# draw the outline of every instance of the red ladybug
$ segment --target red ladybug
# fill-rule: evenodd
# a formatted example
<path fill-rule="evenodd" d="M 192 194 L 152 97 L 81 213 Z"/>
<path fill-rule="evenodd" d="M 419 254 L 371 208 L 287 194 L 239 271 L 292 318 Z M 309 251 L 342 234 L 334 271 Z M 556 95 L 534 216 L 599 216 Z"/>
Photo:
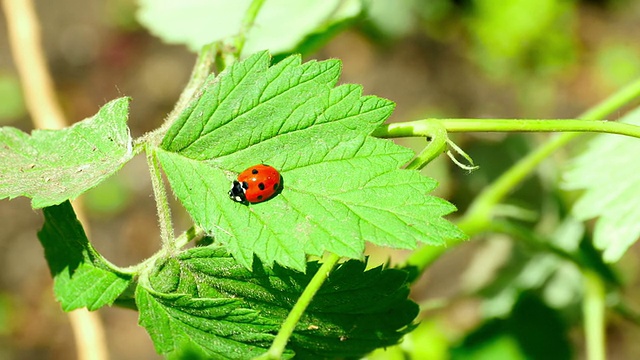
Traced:
<path fill-rule="evenodd" d="M 233 181 L 231 189 L 229 191 L 229 195 L 232 200 L 242 203 L 259 203 L 268 200 L 279 191 L 282 183 L 280 173 L 274 168 L 265 164 L 261 164 L 252 166 L 240 173 L 237 179 Z"/>

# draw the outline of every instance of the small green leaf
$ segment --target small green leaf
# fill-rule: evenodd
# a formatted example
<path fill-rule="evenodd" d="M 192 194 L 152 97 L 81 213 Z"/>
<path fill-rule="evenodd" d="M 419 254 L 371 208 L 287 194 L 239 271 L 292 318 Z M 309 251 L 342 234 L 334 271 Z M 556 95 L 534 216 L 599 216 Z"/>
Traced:
<path fill-rule="evenodd" d="M 306 254 L 322 255 L 325 250 L 348 258 L 361 258 L 365 242 L 411 250 L 419 242 L 442 245 L 445 240 L 465 237 L 455 226 L 440 217 L 455 210 L 452 204 L 427 194 L 436 187 L 436 181 L 422 176 L 416 171 L 398 169 L 413 157 L 413 151 L 368 135 L 392 113 L 394 104 L 390 101 L 372 96 L 361 96 L 361 86 L 345 85 L 333 88 L 340 74 L 340 62 L 336 60 L 301 63 L 299 56 L 292 56 L 271 67 L 268 54 L 264 51 L 236 64 L 217 78 L 210 80 L 201 97 L 186 110 L 167 133 L 158 156 L 174 191 L 196 223 L 225 245 L 241 264 L 250 267 L 255 254 L 268 265 L 274 262 L 296 269 L 304 270 Z M 227 191 L 239 172 L 257 163 L 266 163 L 281 171 L 284 186 L 281 193 L 268 201 L 247 206 L 230 200 Z"/>
<path fill-rule="evenodd" d="M 316 262 L 309 263 L 306 274 L 280 267 L 266 268 L 256 261 L 251 271 L 236 262 L 223 248 L 203 247 L 185 251 L 176 257 L 159 261 L 147 281 L 140 281 L 136 297 L 140 315 L 140 322 L 150 333 L 158 352 L 169 355 L 186 347 L 192 352 L 218 358 L 246 359 L 266 351 L 280 326 L 319 266 Z M 397 343 L 403 334 L 409 331 L 418 312 L 418 306 L 407 298 L 409 291 L 406 272 L 400 270 L 376 268 L 365 271 L 366 263 L 352 260 L 338 266 L 323 285 L 298 324 L 288 346 L 300 358 L 359 357 L 377 348 Z"/>
<path fill-rule="evenodd" d="M 598 135 L 590 141 L 586 150 L 574 159 L 569 170 L 564 173 L 564 188 L 571 190 L 586 190 L 574 205 L 572 211 L 579 220 L 586 220 L 598 217 L 594 230 L 593 238 L 595 247 L 604 251 L 603 257 L 606 262 L 617 262 L 629 247 L 635 243 L 640 235 L 640 209 L 637 205 L 640 201 L 640 173 L 637 169 L 637 156 L 640 152 L 640 140 L 616 135 Z M 627 115 L 619 121 L 640 126 L 640 107 Z"/>
<path fill-rule="evenodd" d="M 88 241 L 81 225 L 77 219 L 70 203 L 67 201 L 59 205 L 44 208 L 45 223 L 38 236 L 44 248 L 47 261 L 54 280 L 54 293 L 65 311 L 69 311 L 83 307 L 94 310 L 106 305 L 111 305 L 119 295 L 123 293 L 131 283 L 132 279 L 130 275 L 122 273 L 98 254 Z"/>
<path fill-rule="evenodd" d="M 141 0 L 137 17 L 139 21 L 157 36 L 169 43 L 185 44 L 192 50 L 196 51 L 206 44 L 235 36 L 240 33 L 242 20 L 252 0 L 237 0 L 233 1 L 215 0 L 204 1 L 194 0 L 173 1 L 161 0 Z M 356 16 L 361 12 L 362 0 L 269 0 L 264 3 L 255 21 L 255 25 L 248 32 L 243 54 L 252 54 L 258 51 L 267 49 L 274 53 L 290 52 L 309 35 L 320 29 L 326 28 L 334 24 Z"/>
<path fill-rule="evenodd" d="M 73 199 L 99 183 L 119 169 L 132 157 L 132 142 L 126 122 L 128 111 L 129 98 L 120 98 L 108 103 L 93 117 L 82 121 L 68 128 L 60 130 L 34 130 L 31 136 L 17 129 L 9 127 L 0 128 L 0 199 L 24 196 L 32 198 L 32 207 L 39 208 L 59 204 L 68 199 Z"/>

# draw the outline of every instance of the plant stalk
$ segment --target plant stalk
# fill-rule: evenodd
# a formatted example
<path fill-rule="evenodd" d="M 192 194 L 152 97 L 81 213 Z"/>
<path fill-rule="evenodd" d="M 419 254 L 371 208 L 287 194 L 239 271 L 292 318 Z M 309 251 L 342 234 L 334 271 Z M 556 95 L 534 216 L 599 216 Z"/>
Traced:
<path fill-rule="evenodd" d="M 458 227 L 470 237 L 485 231 L 489 228 L 494 207 L 500 202 L 519 184 L 544 160 L 557 150 L 580 135 L 580 133 L 566 133 L 554 137 L 521 159 L 481 192 L 474 200 L 465 214 L 457 223 Z M 582 121 L 587 122 L 603 118 L 627 104 L 640 96 L 640 78 L 604 100 L 581 115 Z M 447 247 L 424 246 L 411 254 L 404 265 L 414 267 L 421 273 L 448 250 L 454 247 L 464 240 L 450 240 Z M 398 129 L 395 136 L 417 136 L 404 133 L 411 127 L 397 125 Z M 635 136 L 636 130 L 623 126 L 626 135 Z M 601 124 L 605 123 L 610 125 L 603 125 L 608 130 L 612 130 L 611 125 L 620 123 L 597 121 Z M 583 131 L 574 128 L 569 131 Z M 620 133 L 619 125 L 615 133 Z M 453 127 L 451 118 L 449 124 Z M 589 125 L 583 125 L 589 130 Z M 424 125 L 414 125 L 418 127 Z"/>
<path fill-rule="evenodd" d="M 586 349 L 586 356 L 587 360 L 606 360 L 605 331 L 605 296 L 606 296 L 604 284 L 601 278 L 595 273 L 589 270 L 583 270 L 584 288 L 584 298 L 582 304 L 582 311 L 584 326 Z"/>
<path fill-rule="evenodd" d="M 158 219 L 161 232 L 162 248 L 170 253 L 172 253 L 176 248 L 174 242 L 174 231 L 172 223 L 171 212 L 163 180 L 159 162 L 154 150 L 151 148 L 151 144 L 146 146 L 147 161 L 151 177 L 152 186 L 158 215 Z"/>
<path fill-rule="evenodd" d="M 330 273 L 340 259 L 338 255 L 334 254 L 330 254 L 325 260 L 322 265 L 314 275 L 309 283 L 305 288 L 299 299 L 289 313 L 274 340 L 268 352 L 261 356 L 256 358 L 260 360 L 272 360 L 281 359 L 283 353 L 290 338 L 294 331 L 297 324 L 315 295 L 328 277 Z"/>
<path fill-rule="evenodd" d="M 629 136 L 640 138 L 640 126 L 617 122 L 585 120 L 583 119 L 555 119 L 551 120 L 515 119 L 442 119 L 438 121 L 441 121 L 448 132 L 594 132 L 616 134 Z"/>
<path fill-rule="evenodd" d="M 265 1 L 266 0 L 253 0 L 249 6 L 242 21 L 240 32 L 236 39 L 235 44 L 235 56 L 236 60 L 240 58 L 246 42 L 246 36 L 251 29 L 254 25 L 258 14 Z"/>
<path fill-rule="evenodd" d="M 447 133 L 466 132 L 576 132 L 580 133 L 593 132 L 623 135 L 640 138 L 640 126 L 603 120 L 597 121 L 585 119 L 467 119 L 457 118 L 455 119 L 427 119 L 408 122 L 388 124 L 376 129 L 372 135 L 382 137 L 405 137 L 430 136 L 436 129 L 441 128 Z"/>

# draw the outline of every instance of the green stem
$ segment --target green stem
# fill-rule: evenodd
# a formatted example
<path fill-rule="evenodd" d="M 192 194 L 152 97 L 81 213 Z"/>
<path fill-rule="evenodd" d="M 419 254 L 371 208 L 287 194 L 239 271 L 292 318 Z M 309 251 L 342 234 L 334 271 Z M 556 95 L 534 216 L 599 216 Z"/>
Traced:
<path fill-rule="evenodd" d="M 249 6 L 246 12 L 241 25 L 240 32 L 235 41 L 235 54 L 236 60 L 240 58 L 242 51 L 246 42 L 246 35 L 254 25 L 255 21 L 260 10 L 265 0 L 253 0 Z"/>
<path fill-rule="evenodd" d="M 406 122 L 384 124 L 373 131 L 371 135 L 377 137 L 389 138 L 402 137 L 433 137 L 439 134 L 443 134 L 444 126 L 436 119 L 430 119 L 426 120 L 421 120 Z M 445 131 L 443 135 L 447 135 Z"/>
<path fill-rule="evenodd" d="M 376 130 L 372 135 L 382 137 L 403 137 L 430 136 L 424 134 L 432 134 L 437 129 L 442 129 L 446 131 L 444 134 L 446 139 L 446 133 L 465 132 L 593 132 L 617 134 L 640 138 L 640 126 L 624 123 L 604 121 L 595 121 L 584 119 L 546 119 L 542 120 L 536 119 L 425 119 L 408 122 L 389 124 Z"/>
<path fill-rule="evenodd" d="M 426 165 L 436 158 L 446 150 L 446 137 L 432 137 L 429 143 L 406 167 L 406 169 L 415 170 L 419 170 L 423 169 Z"/>
<path fill-rule="evenodd" d="M 205 236 L 205 233 L 203 229 L 199 227 L 194 225 L 178 237 L 175 240 L 175 248 L 179 249 L 185 246 L 192 241 L 197 241 Z"/>
<path fill-rule="evenodd" d="M 315 295 L 327 278 L 332 270 L 340 259 L 338 255 L 334 254 L 330 254 L 315 274 L 286 318 L 267 353 L 257 358 L 262 360 L 271 359 L 281 359 L 283 353 L 290 338 L 294 331 L 297 324 Z"/>
<path fill-rule="evenodd" d="M 148 145 L 146 150 L 147 156 L 147 161 L 151 177 L 151 181 L 156 204 L 163 248 L 171 252 L 175 249 L 174 238 L 174 231 L 172 223 L 170 208 L 160 168 L 160 165 L 153 149 Z"/>
<path fill-rule="evenodd" d="M 474 201 L 465 215 L 465 221 L 472 223 L 477 223 L 476 218 L 483 217 L 489 218 L 491 208 L 496 204 L 504 199 L 508 193 L 527 177 L 540 163 L 554 152 L 575 138 L 580 134 L 565 134 L 553 138 L 541 146 L 530 153 L 504 173 L 492 184 L 483 191 Z M 580 116 L 583 120 L 592 121 L 603 118 L 607 115 L 640 96 L 640 79 L 639 79 L 603 101 Z"/>
<path fill-rule="evenodd" d="M 573 139 L 579 136 L 579 133 L 568 133 L 554 137 L 530 153 L 519 161 L 479 194 L 474 200 L 465 214 L 457 224 L 459 228 L 471 237 L 483 231 L 489 227 L 491 221 L 492 209 L 501 201 L 539 165 L 546 158 Z M 640 96 L 640 78 L 587 111 L 580 116 L 583 120 L 595 120 L 603 118 Z M 459 244 L 462 240 L 449 241 L 447 247 L 425 246 L 413 252 L 405 263 L 409 266 L 414 266 L 421 272 L 448 250 Z"/>
<path fill-rule="evenodd" d="M 153 266 L 158 258 L 163 258 L 175 250 L 172 249 L 180 249 L 192 241 L 197 240 L 205 236 L 205 232 L 200 228 L 196 226 L 193 226 L 174 239 L 174 245 L 170 248 L 163 247 L 162 249 L 140 263 L 126 268 L 115 268 L 125 273 L 136 274 L 143 273 L 146 267 Z"/>
<path fill-rule="evenodd" d="M 385 124 L 376 129 L 372 134 L 372 136 L 387 138 L 395 137 L 414 136 L 421 136 L 427 138 L 429 143 L 418 156 L 413 159 L 406 167 L 408 169 L 415 169 L 420 170 L 430 162 L 446 150 L 447 140 L 448 139 L 446 130 L 439 121 L 415 121 L 413 122 Z"/>
<path fill-rule="evenodd" d="M 640 126 L 617 122 L 570 119 L 539 120 L 523 119 L 440 119 L 444 126 L 448 132 L 593 132 L 617 134 L 630 136 L 640 138 Z"/>
<path fill-rule="evenodd" d="M 639 96 L 640 96 L 640 78 L 634 81 L 599 103 L 587 110 L 578 117 L 582 119 L 589 120 L 604 119 L 607 115 L 617 111 Z"/>
<path fill-rule="evenodd" d="M 586 347 L 586 358 L 589 360 L 605 360 L 606 356 L 605 337 L 605 297 L 606 293 L 602 279 L 595 273 L 588 270 L 583 271 L 584 283 L 584 298 L 582 304 L 582 310 L 584 322 L 585 339 Z"/>

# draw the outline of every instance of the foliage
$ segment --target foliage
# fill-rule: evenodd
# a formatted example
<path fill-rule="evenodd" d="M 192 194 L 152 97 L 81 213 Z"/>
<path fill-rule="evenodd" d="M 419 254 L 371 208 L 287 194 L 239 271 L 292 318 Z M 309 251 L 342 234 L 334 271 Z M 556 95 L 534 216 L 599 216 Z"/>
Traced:
<path fill-rule="evenodd" d="M 177 3 L 164 0 L 141 0 L 138 15 L 139 21 L 161 38 L 170 43 L 186 44 L 192 51 L 197 51 L 204 45 L 235 36 L 246 30 L 247 43 L 242 52 L 248 55 L 261 50 L 268 50 L 274 54 L 290 52 L 303 43 L 306 37 L 358 15 L 362 7 L 361 0 L 300 0 L 296 1 L 282 0 L 267 0 L 255 21 L 255 25 L 250 29 L 243 29 L 243 16 L 250 5 L 251 0 L 239 0 L 230 2 L 225 0 L 205 1 L 190 0 Z"/>
<path fill-rule="evenodd" d="M 413 171 L 397 169 L 411 158 L 412 152 L 387 141 L 367 136 L 391 114 L 394 103 L 372 96 L 362 97 L 360 86 L 346 85 L 333 88 L 340 72 L 340 62 L 334 61 L 300 63 L 300 57 L 288 57 L 270 68 L 268 53 L 259 53 L 233 66 L 214 80 L 210 79 L 198 101 L 181 115 L 164 138 L 159 156 L 174 191 L 196 223 L 228 248 L 240 263 L 250 267 L 254 254 L 267 263 L 276 262 L 302 271 L 306 254 L 321 255 L 326 251 L 350 258 L 361 258 L 365 241 L 398 248 L 414 248 L 419 241 L 443 246 L 443 239 L 463 238 L 463 234 L 441 218 L 455 209 L 441 199 L 426 195 L 435 188 L 435 183 Z M 271 201 L 248 206 L 229 201 L 226 191 L 237 174 L 257 162 L 263 162 L 280 169 L 285 189 Z"/>
<path fill-rule="evenodd" d="M 126 123 L 129 99 L 121 98 L 108 103 L 93 117 L 80 122 L 70 128 L 61 130 L 37 130 L 30 136 L 15 128 L 7 127 L 0 128 L 0 141 L 3 145 L 0 150 L 0 198 L 23 196 L 31 197 L 34 209 L 59 204 L 68 199 L 73 199 L 104 180 L 118 170 L 133 157 L 132 142 Z"/>
<path fill-rule="evenodd" d="M 45 223 L 38 235 L 45 250 L 45 255 L 54 280 L 54 293 L 65 311 L 69 311 L 83 307 L 94 310 L 106 305 L 110 305 L 125 291 L 132 281 L 132 276 L 122 272 L 109 263 L 91 246 L 79 222 L 76 218 L 70 203 L 67 201 L 59 205 L 44 208 Z"/>
<path fill-rule="evenodd" d="M 319 269 L 318 263 L 306 261 L 306 255 L 321 255 L 325 252 L 362 260 L 365 241 L 400 248 L 414 248 L 418 241 L 441 245 L 448 238 L 463 238 L 462 232 L 440 217 L 455 209 L 447 201 L 428 195 L 436 183 L 412 170 L 397 169 L 411 158 L 411 152 L 389 141 L 368 136 L 391 114 L 394 103 L 372 96 L 361 96 L 361 87 L 353 85 L 334 86 L 340 74 L 340 61 L 302 63 L 296 55 L 271 66 L 269 53 L 260 52 L 207 80 L 200 93 L 175 121 L 156 149 L 148 150 L 157 155 L 173 189 L 197 225 L 216 240 L 207 247 L 176 251 L 174 242 L 140 266 L 124 270 L 109 264 L 90 244 L 68 200 L 105 179 L 134 155 L 126 123 L 128 98 L 110 101 L 96 116 L 59 131 L 36 131 L 31 138 L 16 129 L 4 128 L 6 160 L 2 165 L 9 173 L 11 161 L 22 156 L 22 165 L 7 178 L 7 196 L 24 195 L 33 197 L 35 206 L 44 206 L 45 224 L 39 236 L 55 282 L 54 290 L 65 311 L 86 307 L 91 310 L 115 303 L 137 307 L 141 323 L 149 332 L 160 354 L 201 354 L 205 356 L 243 359 L 264 353 L 303 290 Z M 338 265 L 297 323 L 287 354 L 305 357 L 337 355 L 361 356 L 374 349 L 395 344 L 410 329 L 419 309 L 408 297 L 407 273 L 401 270 L 376 268 L 365 271 L 366 263 L 354 260 Z M 227 192 L 230 183 L 240 171 L 258 160 L 277 166 L 285 180 L 284 189 L 273 200 L 249 205 L 230 201 Z M 16 178 L 29 169 L 40 170 L 27 181 L 17 182 Z M 50 178 L 54 187 L 41 187 L 42 178 Z"/>
<path fill-rule="evenodd" d="M 163 126 L 134 140 L 127 126 L 129 98 L 108 101 L 95 115 L 63 130 L 36 130 L 30 135 L 11 127 L 0 128 L 0 199 L 26 196 L 44 213 L 44 224 L 38 236 L 54 282 L 54 295 L 65 311 L 121 306 L 136 310 L 158 353 L 171 358 L 360 358 L 384 358 L 519 359 L 539 358 L 568 359 L 578 352 L 568 338 L 572 327 L 583 327 L 589 360 L 600 360 L 604 355 L 605 305 L 634 322 L 640 317 L 630 310 L 621 294 L 625 283 L 613 263 L 619 262 L 638 238 L 640 214 L 635 207 L 638 181 L 633 162 L 640 133 L 637 109 L 628 113 L 621 123 L 597 121 L 640 96 L 640 82 L 633 83 L 576 119 L 553 120 L 501 119 L 426 119 L 384 125 L 396 106 L 392 101 L 363 93 L 362 85 L 338 84 L 343 66 L 339 59 L 302 61 L 303 57 L 358 20 L 361 31 L 390 43 L 420 30 L 436 41 L 461 34 L 470 45 L 468 55 L 487 74 L 500 77 L 559 73 L 577 54 L 572 26 L 577 4 L 558 0 L 398 2 L 249 0 L 170 3 L 158 0 L 141 0 L 137 16 L 141 23 L 166 42 L 181 44 L 200 53 L 190 81 Z M 161 228 L 162 248 L 143 262 L 123 269 L 109 262 L 91 243 L 69 202 L 105 181 L 141 152 L 147 157 Z M 455 308 L 454 298 L 418 305 L 408 296 L 416 280 L 448 250 L 480 234 L 488 235 L 460 281 L 459 293 L 477 300 L 475 323 L 453 329 L 438 308 Z M 534 146 L 527 135 L 489 144 L 464 143 L 464 152 L 448 135 L 458 131 L 559 131 L 616 133 L 596 136 L 570 161 L 561 189 L 549 170 L 528 182 L 524 181 L 548 156 L 578 135 L 563 135 Z M 432 194 L 438 183 L 418 171 L 443 152 L 472 161 L 466 150 L 484 168 L 458 181 L 454 202 L 464 211 L 456 226 L 445 218 L 457 207 Z M 238 203 L 228 198 L 229 185 L 246 167 L 265 162 L 281 172 L 283 185 L 275 197 L 260 203 Z M 370 265 L 365 250 L 367 244 L 411 251 L 406 263 L 395 267 Z M 176 237 L 165 188 L 166 184 L 191 218 L 193 227 Z M 422 137 L 428 141 L 419 154 L 388 140 L 392 137 Z M 611 60 L 628 65 L 619 77 L 634 73 L 635 65 L 625 59 L 634 52 L 625 48 Z M 530 78 L 526 92 L 546 81 Z M 115 186 L 104 197 L 124 193 Z"/>
<path fill-rule="evenodd" d="M 623 138 L 613 135 L 601 135 L 591 140 L 587 145 L 587 149 L 574 159 L 570 168 L 564 173 L 564 188 L 574 190 L 585 190 L 573 207 L 573 213 L 579 220 L 587 220 L 598 217 L 594 229 L 593 240 L 596 247 L 603 251 L 603 258 L 610 262 L 616 262 L 621 258 L 631 245 L 635 243 L 640 235 L 640 208 L 634 205 L 640 200 L 640 175 L 633 166 L 635 156 L 623 156 L 640 153 L 640 143 L 630 138 Z M 640 110 L 635 109 L 619 121 L 633 124 L 640 125 Z M 606 184 L 616 184 L 615 188 L 611 188 Z"/>
<path fill-rule="evenodd" d="M 45 224 L 39 236 L 55 282 L 54 291 L 64 310 L 68 311 L 82 307 L 92 310 L 111 304 L 119 297 L 129 297 L 129 292 L 135 292 L 135 303 L 140 314 L 140 324 L 147 328 L 159 352 L 165 354 L 193 352 L 210 357 L 240 359 L 256 356 L 265 351 L 287 314 L 319 266 L 317 262 L 307 263 L 306 274 L 276 266 L 269 269 L 256 260 L 250 270 L 237 263 L 222 246 L 210 246 L 191 249 L 172 256 L 159 257 L 138 273 L 139 280 L 133 283 L 133 274 L 119 270 L 102 258 L 88 242 L 69 202 L 45 208 Z M 299 356 L 340 355 L 361 356 L 378 347 L 393 345 L 409 330 L 418 310 L 417 305 L 408 299 L 407 273 L 402 270 L 377 268 L 365 270 L 366 263 L 353 260 L 339 265 L 319 291 L 304 317 L 298 324 L 290 345 Z"/>

